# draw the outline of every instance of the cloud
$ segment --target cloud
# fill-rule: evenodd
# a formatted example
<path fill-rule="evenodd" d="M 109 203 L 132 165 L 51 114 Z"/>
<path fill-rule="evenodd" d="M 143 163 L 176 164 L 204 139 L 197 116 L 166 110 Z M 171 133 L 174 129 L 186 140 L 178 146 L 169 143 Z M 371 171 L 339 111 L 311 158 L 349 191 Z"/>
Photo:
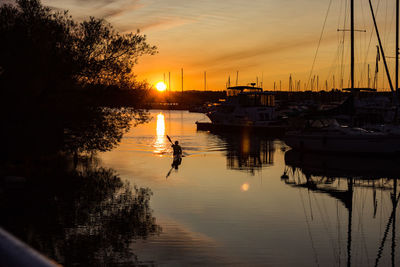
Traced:
<path fill-rule="evenodd" d="M 195 20 L 178 18 L 168 18 L 170 19 L 165 19 L 151 22 L 143 25 L 141 25 L 140 29 L 145 30 L 163 30 L 178 27 L 183 25 L 188 24 L 195 22 Z"/>
<path fill-rule="evenodd" d="M 269 42 L 250 47 L 243 49 L 236 49 L 228 53 L 224 53 L 211 57 L 204 58 L 195 65 L 200 68 L 214 69 L 220 71 L 227 71 L 232 70 L 232 67 L 240 66 L 241 69 L 246 68 L 256 67 L 261 65 L 265 65 L 265 59 L 269 57 L 275 57 L 279 54 L 284 59 L 286 59 L 285 52 L 287 52 L 289 56 L 293 57 L 294 51 L 297 51 L 307 49 L 307 54 L 310 54 L 310 61 L 314 55 L 311 49 L 317 48 L 317 39 L 310 37 L 291 39 L 284 39 L 286 40 L 273 43 Z M 332 42 L 337 40 L 336 32 L 324 37 L 324 43 Z"/>
<path fill-rule="evenodd" d="M 140 8 L 144 6 L 137 3 L 135 3 L 133 4 L 124 6 L 114 7 L 107 7 L 102 10 L 100 16 L 105 19 L 109 19 L 117 17 L 129 12 L 140 9 Z"/>
<path fill-rule="evenodd" d="M 117 1 L 109 0 L 103 0 L 101 1 L 94 1 L 90 4 L 88 6 L 97 11 L 93 12 L 98 16 L 105 19 L 110 19 L 122 16 L 123 14 L 131 12 L 139 9 L 143 7 L 143 4 L 139 4 L 139 0 L 115 0 Z"/>
<path fill-rule="evenodd" d="M 54 9 L 59 10 L 71 10 L 75 16 L 81 19 L 90 16 L 98 17 L 99 18 L 103 18 L 107 20 L 122 16 L 126 13 L 137 10 L 143 7 L 144 5 L 140 3 L 140 0 L 65 0 L 67 1 L 57 0 L 50 1 L 48 0 L 44 0 L 45 4 L 50 6 Z"/>
<path fill-rule="evenodd" d="M 297 50 L 301 48 L 307 47 L 316 46 L 317 42 L 314 38 L 306 38 L 308 39 L 286 40 L 287 41 L 272 44 L 269 42 L 260 46 L 253 48 L 245 50 L 237 51 L 216 57 L 211 60 L 222 63 L 227 62 L 238 61 L 255 57 L 266 56 L 284 52 L 287 51 L 292 51 Z M 332 41 L 334 38 L 336 41 L 336 35 L 332 35 L 329 39 L 324 41 Z"/>
<path fill-rule="evenodd" d="M 142 32 L 144 31 L 148 32 L 149 31 L 159 31 L 168 30 L 196 22 L 196 19 L 188 19 L 177 17 L 158 17 L 154 19 L 151 18 L 143 22 L 133 22 L 125 21 L 122 25 L 121 22 L 118 26 L 118 30 L 124 33 L 131 32 L 135 32 L 139 28 Z"/>

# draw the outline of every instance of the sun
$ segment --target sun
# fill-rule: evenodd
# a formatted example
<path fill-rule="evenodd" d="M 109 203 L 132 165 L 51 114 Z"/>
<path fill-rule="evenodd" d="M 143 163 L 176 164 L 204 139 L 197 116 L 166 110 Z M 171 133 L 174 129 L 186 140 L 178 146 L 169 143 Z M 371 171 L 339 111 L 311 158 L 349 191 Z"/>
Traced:
<path fill-rule="evenodd" d="M 156 84 L 156 89 L 161 92 L 165 91 L 167 87 L 165 83 L 161 81 Z"/>

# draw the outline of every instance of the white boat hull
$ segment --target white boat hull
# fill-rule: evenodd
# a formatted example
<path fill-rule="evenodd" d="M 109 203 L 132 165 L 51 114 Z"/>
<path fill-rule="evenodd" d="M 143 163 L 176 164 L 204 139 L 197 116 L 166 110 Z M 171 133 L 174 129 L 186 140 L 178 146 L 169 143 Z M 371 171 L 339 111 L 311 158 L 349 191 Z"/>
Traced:
<path fill-rule="evenodd" d="M 328 135 L 318 135 L 296 134 L 287 134 L 284 139 L 286 144 L 294 149 L 305 151 L 307 151 L 337 153 L 366 154 L 372 153 L 375 154 L 400 154 L 400 136 L 382 135 L 378 134 L 374 135 L 346 135 L 340 136 L 336 135 L 332 136 Z"/>

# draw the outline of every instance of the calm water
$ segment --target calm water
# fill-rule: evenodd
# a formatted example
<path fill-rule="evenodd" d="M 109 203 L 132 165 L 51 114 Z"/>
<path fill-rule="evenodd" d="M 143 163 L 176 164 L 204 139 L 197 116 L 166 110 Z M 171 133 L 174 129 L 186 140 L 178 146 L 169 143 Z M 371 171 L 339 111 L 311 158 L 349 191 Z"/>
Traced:
<path fill-rule="evenodd" d="M 394 210 L 391 195 L 394 191 L 394 179 L 398 172 L 399 160 L 301 155 L 290 150 L 282 141 L 246 134 L 218 134 L 196 131 L 195 121 L 206 120 L 205 115 L 183 111 L 150 111 L 153 118 L 150 123 L 138 126 L 125 135 L 120 146 L 112 151 L 100 154 L 101 165 L 113 168 L 125 180 L 140 187 L 149 187 L 153 193 L 149 202 L 157 225 L 161 226 L 161 231 L 144 239 L 133 240 L 130 246 L 140 262 L 175 266 L 224 264 L 229 265 L 304 266 L 385 266 L 398 263 L 400 259 L 397 255 L 397 230 L 399 226 L 399 216 Z M 178 169 L 171 168 L 171 147 L 166 135 L 181 143 L 185 155 Z"/>

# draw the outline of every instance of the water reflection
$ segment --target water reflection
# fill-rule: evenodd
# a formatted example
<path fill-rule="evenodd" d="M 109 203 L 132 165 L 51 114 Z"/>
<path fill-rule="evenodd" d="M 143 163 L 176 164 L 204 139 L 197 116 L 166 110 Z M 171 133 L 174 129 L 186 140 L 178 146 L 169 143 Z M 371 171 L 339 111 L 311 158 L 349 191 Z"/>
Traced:
<path fill-rule="evenodd" d="M 245 192 L 249 190 L 250 186 L 248 183 L 244 183 L 243 185 L 242 183 L 241 190 L 241 191 Z"/>
<path fill-rule="evenodd" d="M 170 177 L 166 181 L 165 176 L 171 167 L 172 157 L 158 157 L 153 155 L 157 123 L 155 119 L 151 123 L 139 126 L 129 133 L 119 148 L 104 155 L 101 164 L 115 168 L 126 179 L 151 189 L 154 194 L 151 198 L 151 206 L 157 216 L 157 223 L 163 226 L 162 233 L 130 244 L 134 252 L 141 261 L 170 266 L 215 265 L 236 266 L 341 266 L 345 265 L 362 266 L 373 266 L 377 260 L 379 266 L 391 266 L 391 254 L 395 256 L 393 262 L 398 261 L 396 245 L 392 251 L 392 239 L 396 240 L 399 218 L 398 213 L 392 215 L 393 208 L 394 182 L 392 178 L 396 176 L 397 160 L 332 157 L 324 155 L 299 155 L 291 151 L 284 153 L 279 140 L 272 141 L 264 137 L 244 133 L 218 134 L 196 131 L 195 122 L 204 115 L 177 111 L 165 112 L 166 133 L 174 139 L 179 140 L 188 156 L 184 158 L 178 173 L 173 169 Z M 160 111 L 152 111 L 152 116 L 156 118 Z M 280 179 L 284 168 L 287 174 Z"/>
<path fill-rule="evenodd" d="M 160 113 L 157 115 L 156 134 L 156 140 L 154 144 L 154 150 L 153 152 L 160 155 L 164 154 L 166 150 L 165 133 L 165 118 L 164 114 Z"/>
<path fill-rule="evenodd" d="M 182 156 L 180 155 L 174 155 L 170 170 L 168 172 L 166 176 L 167 179 L 170 175 L 173 169 L 175 169 L 175 171 L 177 171 L 182 162 Z"/>
<path fill-rule="evenodd" d="M 310 192 L 321 193 L 338 201 L 347 211 L 347 226 L 343 227 L 338 216 L 336 234 L 331 235 L 332 242 L 338 244 L 333 252 L 338 261 L 345 260 L 348 266 L 362 263 L 377 266 L 381 264 L 395 266 L 396 262 L 395 256 L 396 250 L 396 215 L 399 198 L 397 181 L 398 177 L 397 167 L 400 162 L 399 158 L 383 158 L 342 156 L 307 153 L 304 154 L 293 149 L 285 153 L 285 168 L 284 173 L 281 177 L 286 184 L 294 187 L 306 189 Z M 312 237 L 312 226 L 315 219 L 315 205 L 321 210 L 321 200 L 314 197 L 315 203 L 312 203 L 312 199 L 308 193 L 308 202 L 300 190 L 301 198 L 310 237 Z M 378 239 L 372 234 L 375 229 L 366 227 L 373 225 L 378 219 L 380 225 L 386 225 L 384 231 L 378 234 Z M 385 248 L 388 238 L 390 228 L 392 229 L 391 238 L 390 255 Z M 346 245 L 346 258 L 340 254 L 342 245 Z M 363 212 L 371 210 L 372 217 L 365 218 Z M 342 232 L 346 232 L 347 238 L 341 239 Z M 317 255 L 317 249 L 313 243 L 314 254 Z M 368 196 L 372 197 L 372 201 L 366 201 Z M 391 205 L 385 204 L 385 200 L 390 201 Z M 329 217 L 328 212 L 324 210 L 325 216 Z M 336 213 L 341 214 L 338 206 Z M 368 255 L 376 255 L 373 259 Z M 359 250 L 360 242 L 363 248 Z M 368 242 L 375 239 L 374 243 Z M 357 259 L 352 258 L 357 255 Z M 361 262 L 358 257 L 362 257 Z M 391 209 L 387 210 L 390 205 Z M 315 242 L 310 238 L 312 243 Z"/>
<path fill-rule="evenodd" d="M 1 172 L 11 176 L 5 176 L 0 181 L 0 225 L 42 253 L 61 264 L 68 266 L 76 265 L 87 266 L 119 265 L 128 266 L 142 264 L 131 248 L 131 243 L 136 239 L 145 239 L 161 232 L 161 227 L 157 225 L 150 206 L 151 189 L 134 187 L 122 181 L 112 169 L 97 167 L 91 159 L 87 158 L 84 164 L 79 164 L 78 169 L 73 169 L 71 160 L 62 157 L 52 160 L 41 161 L 36 160 L 34 165 L 23 165 L 16 163 L 1 164 Z M 15 181 L 12 175 L 23 175 L 23 180 Z"/>
<path fill-rule="evenodd" d="M 274 141 L 261 135 L 247 133 L 246 131 L 242 133 L 234 134 L 225 134 L 221 133 L 215 134 L 219 137 L 226 143 L 226 151 L 227 165 L 228 169 L 244 171 L 248 172 L 253 175 L 254 175 L 256 171 L 260 171 L 264 167 L 273 165 L 274 161 L 275 145 Z"/>
<path fill-rule="evenodd" d="M 312 173 L 313 175 L 324 176 L 332 178 L 337 177 L 346 177 L 361 178 L 365 180 L 370 180 L 382 178 L 398 178 L 399 173 L 396 167 L 400 165 L 400 158 L 370 157 L 361 157 L 345 155 L 316 154 L 314 153 L 301 153 L 300 151 L 290 150 L 285 153 L 285 161 L 286 165 L 301 169 L 305 173 Z"/>

